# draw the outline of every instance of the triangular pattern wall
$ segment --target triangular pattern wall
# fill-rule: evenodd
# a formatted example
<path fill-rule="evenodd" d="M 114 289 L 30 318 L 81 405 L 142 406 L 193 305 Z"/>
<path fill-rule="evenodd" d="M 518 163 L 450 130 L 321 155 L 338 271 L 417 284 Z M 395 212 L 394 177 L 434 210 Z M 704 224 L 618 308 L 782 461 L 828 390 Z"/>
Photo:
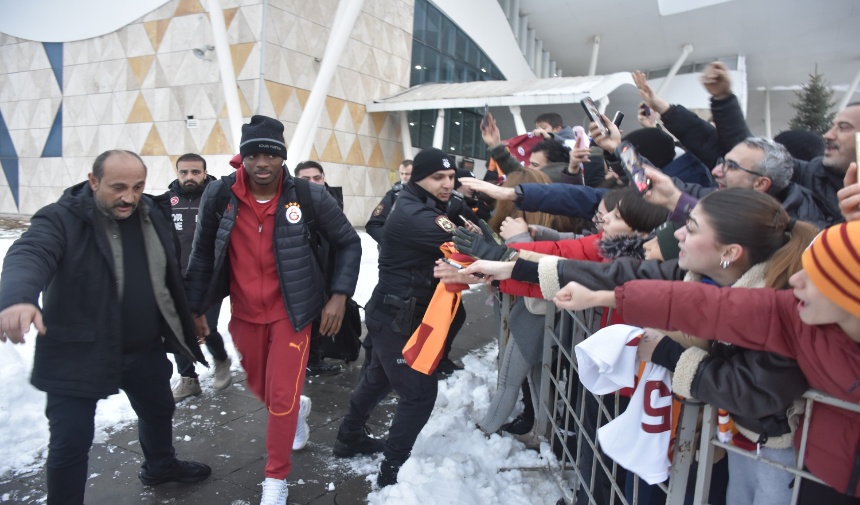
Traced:
<path fill-rule="evenodd" d="M 0 43 L 0 78 L 4 84 L 0 89 L 0 212 L 32 213 L 58 197 L 64 188 L 85 178 L 96 155 L 108 149 L 127 149 L 140 153 L 148 167 L 147 192 L 161 193 L 174 178 L 173 163 L 182 153 L 197 152 L 206 157 L 211 174 L 218 176 L 233 170 L 227 164 L 234 150 L 223 93 L 209 17 L 202 0 L 171 0 L 138 20 L 110 34 L 86 40 L 63 43 L 37 43 L 6 36 Z M 361 225 L 389 186 L 388 172 L 396 168 L 402 154 L 397 117 L 386 114 L 368 114 L 364 105 L 370 100 L 397 92 L 408 87 L 414 4 L 412 0 L 380 0 L 364 5 L 329 89 L 312 147 L 312 157 L 325 165 L 329 184 L 343 187 L 350 221 Z M 320 0 L 311 7 L 294 8 L 278 2 L 269 2 L 263 31 L 262 5 L 226 1 L 224 15 L 244 119 L 258 112 L 282 120 L 287 140 L 293 135 L 314 84 L 339 0 Z M 290 167 L 302 160 L 287 159 Z"/>

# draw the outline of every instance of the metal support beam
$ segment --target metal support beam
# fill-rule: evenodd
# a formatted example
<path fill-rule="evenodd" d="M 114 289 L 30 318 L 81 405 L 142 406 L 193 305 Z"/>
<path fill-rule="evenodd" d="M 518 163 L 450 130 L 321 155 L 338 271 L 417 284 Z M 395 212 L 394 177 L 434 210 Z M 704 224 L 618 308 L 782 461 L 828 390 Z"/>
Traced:
<path fill-rule="evenodd" d="M 437 114 L 437 118 L 434 130 L 433 145 L 432 143 L 433 148 L 442 149 L 443 147 L 445 124 L 445 109 L 438 109 Z"/>
<path fill-rule="evenodd" d="M 860 83 L 860 71 L 859 69 L 851 83 L 847 89 L 844 96 L 840 101 L 838 106 L 837 111 L 841 111 L 852 101 L 851 99 L 855 91 Z"/>
<path fill-rule="evenodd" d="M 683 46 L 681 55 L 679 57 L 673 65 L 664 79 L 656 93 L 660 97 L 675 76 L 686 59 L 693 49 L 693 45 L 688 43 Z"/>
<path fill-rule="evenodd" d="M 410 159 L 413 157 L 412 152 L 413 149 L 409 124 L 408 111 L 400 111 L 399 115 L 400 119 L 401 138 L 403 155 L 403 159 Z"/>
<path fill-rule="evenodd" d="M 293 136 L 288 147 L 290 155 L 290 159 L 297 162 L 308 158 L 313 144 L 320 114 L 323 108 L 326 95 L 342 54 L 365 0 L 340 0 L 317 76 Z M 214 2 L 219 0 L 209 0 Z"/>
<path fill-rule="evenodd" d="M 599 52 L 600 42 L 601 38 L 597 35 L 593 36 L 592 48 L 592 52 L 590 61 L 589 65 L 588 76 L 592 76 L 596 75 L 596 70 Z"/>
<path fill-rule="evenodd" d="M 509 106 L 509 109 L 513 117 L 517 135 L 521 135 L 527 133 L 527 131 L 521 115 L 521 110 L 520 106 Z"/>
<path fill-rule="evenodd" d="M 765 114 L 764 118 L 765 124 L 765 136 L 768 138 L 772 138 L 771 106 L 771 97 L 769 89 L 765 89 Z"/>
<path fill-rule="evenodd" d="M 221 80 L 230 126 L 230 139 L 232 143 L 231 147 L 234 153 L 238 153 L 243 120 L 239 98 L 237 81 L 231 55 L 223 13 L 219 0 L 207 0 L 207 8 L 212 29 Z M 260 43 L 265 46 L 265 39 Z"/>

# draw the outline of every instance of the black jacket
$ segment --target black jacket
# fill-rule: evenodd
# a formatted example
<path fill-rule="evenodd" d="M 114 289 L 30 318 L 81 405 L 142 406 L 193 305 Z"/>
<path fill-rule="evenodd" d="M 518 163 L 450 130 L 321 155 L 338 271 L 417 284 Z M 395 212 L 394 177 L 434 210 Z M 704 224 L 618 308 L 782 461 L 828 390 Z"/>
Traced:
<path fill-rule="evenodd" d="M 213 302 L 229 295 L 230 270 L 228 249 L 239 203 L 231 188 L 236 181 L 238 172 L 208 184 L 202 198 L 198 216 L 198 223 L 186 276 L 188 295 L 192 311 L 197 314 L 203 314 Z M 285 212 L 277 212 L 275 216 L 275 229 L 273 233 L 273 245 L 283 300 L 292 325 L 298 331 L 319 316 L 326 302 L 324 277 L 310 247 L 309 234 L 304 217 L 296 224 L 289 224 Z M 310 191 L 315 211 L 317 228 L 330 245 L 338 251 L 330 288 L 332 293 L 341 293 L 352 297 L 357 282 L 361 256 L 361 243 L 359 237 L 334 199 L 323 186 L 310 183 Z M 285 172 L 278 208 L 284 208 L 288 202 L 297 202 L 294 179 Z"/>
<path fill-rule="evenodd" d="M 835 171 L 823 165 L 823 157 L 817 157 L 808 162 L 795 159 L 795 168 L 792 181 L 810 190 L 816 203 L 825 216 L 828 226 L 839 223 L 844 222 L 844 218 L 841 213 L 838 204 L 837 192 L 844 187 L 844 174 Z"/>
<path fill-rule="evenodd" d="M 393 208 L 399 194 L 403 187 L 402 183 L 399 182 L 394 184 L 390 190 L 385 194 L 380 202 L 375 208 L 365 226 L 366 232 L 381 246 L 383 234 L 383 228 L 388 216 Z"/>
<path fill-rule="evenodd" d="M 686 150 L 694 155 L 708 168 L 713 168 L 718 158 L 723 156 L 742 140 L 752 136 L 743 115 L 735 95 L 721 100 L 711 99 L 711 110 L 716 127 L 701 118 L 681 105 L 672 105 L 661 117 L 663 123 L 667 130 L 679 140 Z"/>
<path fill-rule="evenodd" d="M 5 259 L 0 287 L 0 310 L 19 303 L 38 305 L 39 294 L 43 292 L 42 311 L 47 333 L 37 337 L 32 382 L 38 389 L 50 393 L 89 398 L 103 398 L 118 392 L 122 368 L 121 308 L 112 251 L 88 183 L 84 182 L 67 189 L 57 203 L 47 205 L 36 213 L 27 232 L 12 245 Z M 193 360 L 205 362 L 196 339 L 194 325 L 183 288 L 178 259 L 178 243 L 172 229 L 169 202 L 144 195 L 140 203 L 149 209 L 149 217 L 164 248 L 167 261 L 166 284 L 173 298 L 184 335 L 175 336 L 162 324 L 166 351 L 183 353 Z"/>
<path fill-rule="evenodd" d="M 168 187 L 168 191 L 164 194 L 169 200 L 174 227 L 180 243 L 180 262 L 183 276 L 186 270 L 196 227 L 196 222 L 198 210 L 203 191 L 210 182 L 217 179 L 208 174 L 204 180 L 202 190 L 195 193 L 190 193 L 184 190 L 178 179 L 174 180 Z"/>
<path fill-rule="evenodd" d="M 398 197 L 397 204 L 386 221 L 379 260 L 379 281 L 374 292 L 374 297 L 392 295 L 403 299 L 416 298 L 416 306 L 426 308 L 439 281 L 432 276 L 436 260 L 443 257 L 440 247 L 443 243 L 451 240 L 451 229 L 445 229 L 446 222 L 452 222 L 445 215 L 445 206 L 427 195 L 418 186 L 411 184 L 405 184 Z"/>

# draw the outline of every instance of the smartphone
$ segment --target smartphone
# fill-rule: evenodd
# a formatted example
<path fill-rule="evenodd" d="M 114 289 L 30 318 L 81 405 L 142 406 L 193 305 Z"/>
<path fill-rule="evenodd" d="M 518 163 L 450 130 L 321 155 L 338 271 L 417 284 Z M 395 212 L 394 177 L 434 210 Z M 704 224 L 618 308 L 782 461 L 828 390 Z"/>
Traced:
<path fill-rule="evenodd" d="M 646 164 L 644 160 L 631 143 L 625 141 L 620 146 L 620 161 L 632 184 L 642 195 L 650 189 L 651 181 L 646 177 L 644 167 Z"/>
<path fill-rule="evenodd" d="M 598 109 L 593 101 L 590 97 L 587 97 L 580 102 L 585 112 L 592 122 L 596 122 L 601 129 L 604 135 L 609 136 L 610 134 L 610 130 L 604 122 Z"/>
<path fill-rule="evenodd" d="M 644 104 L 642 104 L 641 109 L 642 107 L 642 112 L 645 117 L 650 117 L 651 115 L 651 108 Z"/>
<path fill-rule="evenodd" d="M 481 121 L 480 127 L 482 130 L 486 128 L 487 127 L 489 110 L 488 103 L 485 103 L 483 114 L 483 117 Z"/>
<path fill-rule="evenodd" d="M 623 112 L 619 111 L 617 111 L 613 119 L 613 124 L 620 129 L 621 123 L 623 120 L 624 116 Z"/>
<path fill-rule="evenodd" d="M 464 268 L 464 266 L 451 260 L 447 258 L 442 258 L 442 261 L 454 267 L 459 270 Z M 484 275 L 478 272 L 477 272 L 473 274 L 472 275 L 478 278 L 484 278 Z"/>

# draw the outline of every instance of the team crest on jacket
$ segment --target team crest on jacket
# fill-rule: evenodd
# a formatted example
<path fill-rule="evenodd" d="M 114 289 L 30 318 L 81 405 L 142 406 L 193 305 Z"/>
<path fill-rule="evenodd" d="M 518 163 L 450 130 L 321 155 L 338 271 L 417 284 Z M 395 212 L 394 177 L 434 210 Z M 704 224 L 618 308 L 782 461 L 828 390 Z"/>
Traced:
<path fill-rule="evenodd" d="M 383 212 L 384 208 L 384 204 L 379 203 L 381 204 L 377 205 L 372 214 L 374 218 L 378 216 Z"/>
<path fill-rule="evenodd" d="M 441 215 L 435 219 L 435 223 L 446 232 L 451 233 L 456 229 L 456 225 L 445 216 Z"/>
<path fill-rule="evenodd" d="M 171 206 L 176 206 L 179 202 L 179 198 L 175 196 L 172 196 L 170 200 Z"/>
<path fill-rule="evenodd" d="M 289 223 L 294 224 L 298 223 L 301 219 L 302 213 L 300 206 L 297 202 L 291 202 L 286 205 L 286 217 Z"/>

